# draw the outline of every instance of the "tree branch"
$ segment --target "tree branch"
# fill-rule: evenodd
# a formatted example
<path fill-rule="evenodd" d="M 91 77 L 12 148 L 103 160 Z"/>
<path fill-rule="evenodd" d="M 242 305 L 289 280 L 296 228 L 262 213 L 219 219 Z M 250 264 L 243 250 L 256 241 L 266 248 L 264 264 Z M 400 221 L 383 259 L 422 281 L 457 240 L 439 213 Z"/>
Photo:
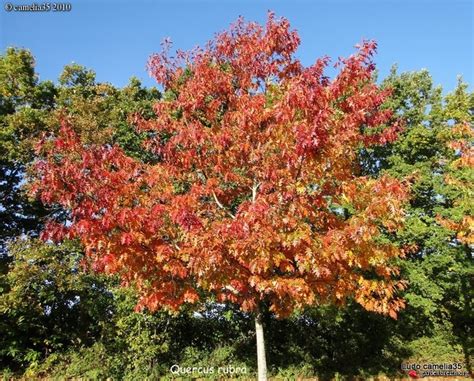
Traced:
<path fill-rule="evenodd" d="M 258 183 L 254 183 L 254 185 L 252 187 L 252 202 L 255 202 L 257 195 L 257 191 L 261 184 L 260 182 Z"/>
<path fill-rule="evenodd" d="M 294 181 L 296 182 L 298 179 L 301 173 L 303 163 L 305 156 L 301 156 L 299 165 Z"/>
<path fill-rule="evenodd" d="M 212 194 L 215 201 L 219 208 L 220 208 L 226 211 L 227 214 L 233 219 L 237 218 L 228 210 L 227 209 L 218 199 L 214 191 L 212 191 Z"/>

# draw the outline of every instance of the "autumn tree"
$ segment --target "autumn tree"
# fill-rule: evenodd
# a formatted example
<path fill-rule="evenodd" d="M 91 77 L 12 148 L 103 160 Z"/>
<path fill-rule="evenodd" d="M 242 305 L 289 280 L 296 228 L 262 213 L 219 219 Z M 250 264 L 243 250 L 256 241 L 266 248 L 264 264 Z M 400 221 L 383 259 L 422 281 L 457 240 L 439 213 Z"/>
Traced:
<path fill-rule="evenodd" d="M 391 112 L 380 107 L 389 94 L 372 81 L 375 42 L 364 42 L 353 56 L 338 61 L 339 73 L 332 81 L 323 74 L 329 59 L 323 58 L 306 68 L 293 56 L 300 42 L 297 33 L 291 30 L 288 21 L 270 14 L 265 27 L 241 19 L 202 48 L 169 56 L 169 46 L 149 60 L 149 70 L 166 93 L 154 106 L 155 119 L 133 118 L 138 131 L 147 135 L 144 146 L 154 160 L 143 161 L 126 154 L 118 145 L 94 143 L 83 139 L 66 118 L 58 135 L 45 136 L 37 149 L 44 157 L 36 163 L 37 178 L 30 188 L 45 204 L 61 206 L 69 212 L 67 223 L 50 222 L 44 233 L 44 239 L 79 238 L 96 269 L 120 274 L 124 285 L 135 284 L 141 296 L 137 308 L 178 310 L 183 303 L 196 303 L 210 293 L 219 302 L 236 303 L 244 311 L 254 313 L 256 327 L 259 379 L 266 379 L 266 365 L 261 312 L 266 307 L 278 317 L 285 317 L 303 306 L 329 302 L 339 304 L 352 297 L 368 310 L 395 316 L 404 303 L 395 294 L 404 284 L 397 279 L 398 270 L 391 262 L 404 253 L 386 237 L 399 228 L 403 220 L 402 205 L 406 197 L 406 185 L 386 175 L 376 179 L 361 175 L 357 162 L 359 148 L 384 144 L 395 139 L 400 126 L 390 122 Z"/>

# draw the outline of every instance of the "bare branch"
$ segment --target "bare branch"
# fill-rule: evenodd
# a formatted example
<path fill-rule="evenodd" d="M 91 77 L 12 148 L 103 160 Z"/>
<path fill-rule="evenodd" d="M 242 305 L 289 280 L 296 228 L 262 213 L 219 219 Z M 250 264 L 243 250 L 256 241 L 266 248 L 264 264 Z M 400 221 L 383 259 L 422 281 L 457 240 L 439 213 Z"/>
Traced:
<path fill-rule="evenodd" d="M 220 208 L 226 211 L 227 214 L 233 219 L 237 218 L 229 211 L 227 209 L 218 199 L 214 191 L 212 191 L 212 194 L 215 201 L 219 208 Z"/>
<path fill-rule="evenodd" d="M 301 173 L 302 168 L 304 159 L 305 159 L 305 156 L 301 156 L 300 159 L 300 161 L 297 172 L 295 176 L 295 182 L 297 181 Z"/>
<path fill-rule="evenodd" d="M 260 182 L 255 184 L 252 187 L 252 202 L 255 202 L 257 195 L 257 191 L 261 184 Z"/>
<path fill-rule="evenodd" d="M 230 291 L 234 294 L 239 294 L 239 293 L 234 287 L 230 285 L 227 285 L 223 288 L 226 290 Z"/>

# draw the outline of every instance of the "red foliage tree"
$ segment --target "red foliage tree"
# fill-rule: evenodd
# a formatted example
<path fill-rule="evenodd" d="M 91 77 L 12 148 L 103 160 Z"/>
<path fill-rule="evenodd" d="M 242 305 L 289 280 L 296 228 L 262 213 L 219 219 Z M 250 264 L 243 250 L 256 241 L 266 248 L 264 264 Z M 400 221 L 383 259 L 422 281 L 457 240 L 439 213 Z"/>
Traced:
<path fill-rule="evenodd" d="M 135 284 L 141 296 L 138 308 L 177 310 L 185 302 L 198 302 L 202 290 L 214 294 L 218 301 L 237 303 L 244 311 L 257 312 L 257 328 L 261 328 L 259 312 L 263 300 L 277 316 L 282 317 L 303 306 L 329 302 L 340 303 L 351 296 L 367 309 L 395 316 L 404 303 L 393 295 L 404 283 L 393 279 L 399 273 L 390 260 L 402 256 L 402 251 L 382 237 L 385 233 L 395 231 L 403 221 L 402 205 L 407 196 L 404 186 L 397 180 L 384 176 L 378 179 L 361 176 L 356 154 L 361 147 L 384 144 L 395 139 L 399 125 L 386 125 L 391 115 L 380 106 L 388 95 L 372 81 L 374 42 L 364 42 L 355 54 L 338 62 L 339 74 L 331 81 L 322 73 L 329 60 L 325 57 L 306 69 L 294 56 L 300 40 L 285 19 L 276 19 L 271 13 L 265 27 L 239 19 L 229 30 L 220 34 L 204 48 L 170 57 L 167 50 L 150 58 L 149 70 L 165 91 L 165 97 L 155 105 L 156 120 L 134 119 L 138 129 L 149 134 L 144 149 L 151 150 L 157 159 L 155 163 L 142 163 L 128 156 L 117 146 L 85 145 L 71 126 L 64 122 L 59 136 L 45 140 L 40 146 L 45 158 L 37 163 L 37 179 L 31 188 L 47 205 L 58 204 L 71 213 L 68 225 L 50 223 L 45 231 L 45 238 L 78 237 L 97 268 L 120 274 L 125 284 Z"/>

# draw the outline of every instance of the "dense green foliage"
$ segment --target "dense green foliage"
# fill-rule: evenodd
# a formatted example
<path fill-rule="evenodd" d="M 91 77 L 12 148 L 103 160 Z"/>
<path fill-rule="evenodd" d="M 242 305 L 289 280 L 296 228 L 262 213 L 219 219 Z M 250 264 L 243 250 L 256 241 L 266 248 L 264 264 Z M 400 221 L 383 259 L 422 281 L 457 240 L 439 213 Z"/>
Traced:
<path fill-rule="evenodd" d="M 76 242 L 67 241 L 58 245 L 36 239 L 44 217 L 48 213 L 62 214 L 62 210 L 48 210 L 26 197 L 23 185 L 28 166 L 34 159 L 34 144 L 42 135 L 57 131 L 61 117 L 67 117 L 84 141 L 120 144 L 130 155 L 145 161 L 154 159 L 144 155 L 140 145 L 144 137 L 133 130 L 131 117 L 136 113 L 152 118 L 152 104 L 160 95 L 156 89 L 146 89 L 134 78 L 122 89 L 96 81 L 94 72 L 76 64 L 67 66 L 56 84 L 48 81 L 40 82 L 34 70 L 34 57 L 26 50 L 8 49 L 0 58 L 0 208 L 0 283 L 0 374 L 9 375 L 130 379 L 164 376 L 171 377 L 169 367 L 174 364 L 185 366 L 223 366 L 246 367 L 248 376 L 253 374 L 255 345 L 252 319 L 234 307 L 209 302 L 196 313 L 185 308 L 178 314 L 135 312 L 136 297 L 133 289 L 120 287 L 117 280 L 88 270 L 81 248 Z M 393 145 L 361 153 L 362 168 L 368 175 L 377 176 L 385 172 L 400 178 L 410 178 L 412 197 L 406 215 L 405 229 L 395 238 L 400 244 L 412 247 L 407 259 L 401 262 L 402 274 L 410 283 L 404 295 L 408 305 L 397 321 L 367 312 L 351 303 L 342 309 L 328 306 L 300 311 L 287 320 L 278 320 L 269 314 L 265 316 L 270 370 L 282 377 L 352 375 L 397 374 L 403 361 L 463 361 L 469 368 L 474 348 L 472 329 L 474 319 L 472 306 L 474 270 L 471 242 L 465 237 L 470 233 L 459 227 L 465 216 L 473 216 L 473 169 L 457 164 L 461 153 L 450 144 L 463 137 L 472 147 L 472 135 L 456 127 L 464 124 L 472 131 L 474 96 L 462 80 L 453 92 L 445 96 L 426 71 L 398 74 L 395 68 L 382 85 L 392 88 L 392 95 L 386 105 L 405 120 L 405 130 Z"/>
<path fill-rule="evenodd" d="M 432 80 L 427 71 L 397 75 L 394 71 L 383 83 L 393 89 L 391 100 L 387 106 L 394 110 L 406 120 L 406 129 L 398 141 L 382 153 L 381 170 L 401 178 L 412 176 L 411 202 L 406 212 L 405 230 L 398 238 L 402 244 L 415 245 L 414 251 L 402 265 L 410 286 L 405 295 L 409 307 L 403 316 L 417 331 L 425 334 L 414 339 L 409 346 L 417 357 L 431 359 L 435 356 L 447 360 L 457 352 L 463 353 L 468 367 L 473 348 L 472 335 L 473 310 L 470 305 L 473 296 L 474 274 L 472 244 L 458 238 L 457 232 L 441 223 L 440 217 L 457 221 L 474 214 L 473 194 L 474 174 L 473 168 L 457 168 L 452 165 L 459 157 L 459 152 L 449 146 L 451 142 L 459 137 L 456 128 L 464 123 L 471 129 L 474 118 L 474 95 L 467 92 L 467 85 L 461 81 L 452 93 L 443 98 L 441 88 L 433 86 Z M 467 196 L 450 181 L 451 176 L 463 178 L 468 185 Z M 428 337 L 436 337 L 431 343 Z M 472 145 L 472 134 L 469 138 Z"/>
<path fill-rule="evenodd" d="M 56 90 L 53 84 L 48 81 L 39 83 L 37 76 L 34 70 L 34 57 L 27 51 L 10 48 L 0 58 L 0 198 L 1 202 L 0 215 L 0 255 L 5 252 L 5 244 L 8 239 L 23 234 L 37 232 L 40 223 L 39 219 L 44 213 L 43 208 L 36 203 L 28 202 L 25 195 L 20 186 L 24 178 L 25 166 L 32 158 L 32 140 L 45 130 L 46 121 L 52 109 Z"/>

